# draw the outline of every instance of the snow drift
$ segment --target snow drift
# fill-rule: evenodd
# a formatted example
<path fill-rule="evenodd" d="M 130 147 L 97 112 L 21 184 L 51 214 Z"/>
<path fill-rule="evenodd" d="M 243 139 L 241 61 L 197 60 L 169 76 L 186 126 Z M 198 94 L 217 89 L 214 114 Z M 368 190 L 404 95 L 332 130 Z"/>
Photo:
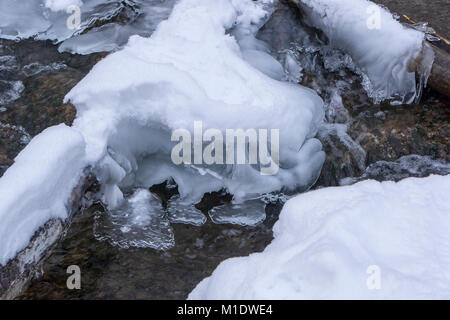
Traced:
<path fill-rule="evenodd" d="M 424 178 L 408 178 L 397 183 L 368 180 L 351 186 L 323 189 L 303 194 L 288 201 L 282 211 L 279 220 L 274 227 L 274 241 L 261 253 L 256 253 L 246 257 L 228 259 L 220 264 L 211 276 L 200 282 L 190 295 L 191 299 L 450 299 L 450 205 L 447 198 L 450 191 L 450 175 Z M 379 271 L 379 282 L 371 283 L 374 270 Z"/>

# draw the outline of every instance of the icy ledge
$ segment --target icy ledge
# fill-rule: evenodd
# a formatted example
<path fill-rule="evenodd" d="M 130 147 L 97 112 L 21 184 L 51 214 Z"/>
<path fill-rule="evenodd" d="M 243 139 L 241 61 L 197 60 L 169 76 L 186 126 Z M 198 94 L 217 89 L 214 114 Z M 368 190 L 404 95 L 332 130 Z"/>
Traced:
<path fill-rule="evenodd" d="M 189 299 L 450 299 L 450 204 L 448 200 L 450 189 L 450 175 L 424 178 L 408 178 L 397 183 L 387 182 L 364 181 L 351 186 L 321 189 L 298 196 L 288 201 L 282 211 L 279 220 L 274 227 L 274 241 L 261 253 L 256 253 L 246 257 L 229 259 L 221 263 L 210 277 L 203 280 L 190 294 Z"/>
<path fill-rule="evenodd" d="M 329 45 L 342 50 L 350 55 L 356 67 L 356 72 L 361 74 L 365 90 L 375 103 L 388 99 L 394 104 L 410 103 L 419 97 L 430 73 L 434 58 L 434 54 L 431 48 L 424 44 L 424 33 L 407 28 L 394 18 L 388 10 L 367 0 L 289 0 L 301 8 L 307 23 L 323 31 L 329 41 Z M 416 84 L 416 72 L 420 79 Z"/>

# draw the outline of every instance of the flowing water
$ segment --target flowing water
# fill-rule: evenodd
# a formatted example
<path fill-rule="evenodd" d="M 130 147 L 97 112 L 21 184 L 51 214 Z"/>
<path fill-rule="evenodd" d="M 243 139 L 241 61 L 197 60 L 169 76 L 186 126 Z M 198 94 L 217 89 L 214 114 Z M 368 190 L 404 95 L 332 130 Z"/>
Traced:
<path fill-rule="evenodd" d="M 26 299 L 87 299 L 91 298 L 134 299 L 174 299 L 185 298 L 198 282 L 210 274 L 220 262 L 230 257 L 246 255 L 263 250 L 272 239 L 272 228 L 284 203 L 290 195 L 272 194 L 240 205 L 231 203 L 231 196 L 220 192 L 207 195 L 194 207 L 183 204 L 177 197 L 176 185 L 169 182 L 149 189 L 126 190 L 127 202 L 115 211 L 109 212 L 93 196 L 82 211 L 75 216 L 70 226 L 43 262 L 41 271 L 21 298 Z M 425 176 L 433 173 L 450 174 L 448 125 L 450 117 L 450 106 L 447 98 L 427 89 L 420 103 L 412 105 L 393 106 L 387 103 L 376 105 L 369 99 L 349 57 L 341 52 L 329 48 L 319 32 L 302 24 L 300 14 L 282 2 L 257 37 L 270 45 L 272 55 L 282 63 L 286 72 L 286 81 L 296 82 L 314 89 L 324 99 L 326 110 L 325 122 L 318 134 L 327 154 L 327 159 L 315 188 L 345 184 L 368 178 L 396 180 L 409 176 Z M 66 93 L 107 53 L 92 49 L 90 39 L 77 42 L 68 40 L 64 46 L 82 45 L 84 55 L 60 53 L 51 41 L 24 40 L 17 42 L 4 40 L 0 44 L 0 175 L 11 164 L 12 160 L 31 138 L 47 127 L 62 122 L 69 124 L 73 121 L 75 113 L 73 106 L 61 102 Z M 150 21 L 151 10 L 137 12 L 127 7 L 121 14 L 90 27 L 93 37 L 105 28 L 125 28 Z M 66 286 L 67 267 L 71 265 L 79 265 L 82 273 L 82 290 L 68 290 Z M 438 19 L 432 21 L 441 33 L 447 32 L 445 23 Z M 437 2 L 427 6 L 430 11 L 448 4 Z M 167 10 L 155 10 L 160 13 L 154 18 L 159 21 L 168 14 Z M 428 16 L 424 9 L 418 12 L 417 17 Z M 172 7 L 172 2 L 163 8 Z"/>

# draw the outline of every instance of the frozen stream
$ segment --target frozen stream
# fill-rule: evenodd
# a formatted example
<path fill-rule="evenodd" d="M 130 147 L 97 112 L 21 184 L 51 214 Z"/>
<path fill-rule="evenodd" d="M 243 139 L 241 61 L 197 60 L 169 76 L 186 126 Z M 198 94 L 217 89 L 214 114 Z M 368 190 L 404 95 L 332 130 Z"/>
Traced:
<path fill-rule="evenodd" d="M 171 181 L 164 186 L 164 166 L 153 168 L 149 158 L 135 157 L 140 166 L 163 172 L 160 178 L 120 186 L 126 201 L 113 208 L 107 204 L 113 199 L 95 199 L 98 186 L 94 186 L 86 198 L 87 207 L 75 216 L 69 228 L 42 263 L 42 271 L 21 298 L 87 299 L 92 298 L 144 299 L 153 298 L 183 298 L 222 261 L 228 258 L 262 251 L 272 241 L 272 227 L 286 199 L 296 193 L 309 189 L 318 177 L 315 188 L 351 183 L 366 178 L 397 180 L 411 176 L 426 176 L 430 174 L 449 174 L 448 145 L 443 138 L 449 115 L 445 110 L 446 99 L 429 91 L 418 104 L 393 107 L 386 102 L 374 103 L 373 91 L 361 82 L 360 71 L 346 54 L 327 45 L 322 33 L 300 22 L 301 17 L 285 4 L 277 4 L 273 15 L 258 32 L 256 38 L 264 42 L 264 51 L 278 62 L 264 72 L 289 83 L 302 85 L 313 89 L 324 101 L 324 122 L 305 135 L 305 140 L 317 136 L 327 156 L 320 176 L 295 176 L 304 182 L 280 193 L 261 188 L 263 195 L 252 195 L 242 203 L 231 203 L 232 197 L 220 188 L 232 189 L 232 184 L 216 185 L 208 191 L 208 180 L 199 180 L 190 200 L 186 202 L 184 189 Z M 123 47 L 129 35 L 137 33 L 148 38 L 159 22 L 169 15 L 174 2 L 112 1 L 108 7 L 96 2 L 83 1 L 99 12 L 83 18 L 85 31 L 77 35 L 58 34 L 52 27 L 43 27 L 38 36 L 39 41 L 2 42 L 1 52 L 2 70 L 7 70 L 1 76 L 0 125 L 5 135 L 14 131 L 14 143 L 8 143 L 8 157 L 12 157 L 28 143 L 30 138 L 46 127 L 63 121 L 70 125 L 73 120 L 73 109 L 65 104 L 66 111 L 61 113 L 61 101 L 66 94 L 107 51 L 116 51 Z M 33 115 L 45 110 L 39 121 L 35 120 L 21 107 L 35 101 L 30 85 L 49 93 L 55 82 L 60 83 L 59 92 L 52 99 L 56 108 L 35 109 Z M 79 291 L 65 290 L 66 265 L 80 265 L 83 272 L 83 288 Z M 398 130 L 411 135 L 402 140 L 394 141 L 395 133 L 384 141 L 385 124 L 393 125 L 412 109 L 411 122 Z M 126 162 L 119 156 L 128 155 L 129 150 L 120 150 L 118 138 L 111 146 L 105 168 L 112 160 L 122 165 Z M 93 96 L 86 98 L 75 90 L 71 97 L 86 111 Z M 431 124 L 425 121 L 424 109 L 439 115 L 439 120 Z M 40 47 L 45 42 L 42 57 L 30 55 L 30 48 Z M 436 132 L 434 136 L 422 135 L 418 128 L 429 126 Z M 377 143 L 368 140 L 377 130 L 382 132 Z M 79 129 L 92 123 L 78 120 Z M 31 31 L 18 26 L 22 33 L 28 35 Z M 45 39 L 55 40 L 56 44 L 41 41 Z M 39 87 L 43 80 L 49 81 L 48 85 Z M 54 12 L 56 22 L 61 13 Z M 5 169 L 12 163 L 5 161 Z M 258 55 L 248 58 L 256 61 Z M 187 178 L 180 173 L 178 179 Z M 85 55 L 75 55 L 74 50 Z M 207 192 L 209 196 L 197 197 Z M 53 57 L 48 61 L 49 51 Z M 249 49 L 249 55 L 256 53 Z"/>

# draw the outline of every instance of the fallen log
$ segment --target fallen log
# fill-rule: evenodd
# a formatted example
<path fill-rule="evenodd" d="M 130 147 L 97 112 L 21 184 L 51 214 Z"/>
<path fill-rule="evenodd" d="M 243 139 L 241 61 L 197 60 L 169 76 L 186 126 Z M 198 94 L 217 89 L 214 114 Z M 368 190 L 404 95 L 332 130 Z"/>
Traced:
<path fill-rule="evenodd" d="M 450 97 L 450 55 L 445 51 L 433 45 L 430 45 L 435 53 L 435 56 L 430 76 L 428 80 L 429 86 L 438 92 L 442 94 Z"/>

